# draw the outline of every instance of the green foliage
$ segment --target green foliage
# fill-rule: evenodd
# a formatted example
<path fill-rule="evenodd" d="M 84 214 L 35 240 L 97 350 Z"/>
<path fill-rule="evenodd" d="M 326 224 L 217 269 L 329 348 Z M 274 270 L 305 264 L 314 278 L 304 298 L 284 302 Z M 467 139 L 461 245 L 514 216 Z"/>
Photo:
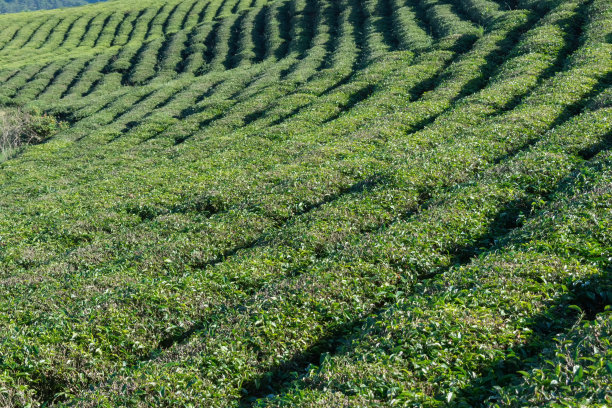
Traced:
<path fill-rule="evenodd" d="M 569 331 L 554 338 L 554 346 L 540 356 L 536 368 L 520 372 L 524 377 L 521 384 L 499 388 L 495 397 L 499 402 L 496 406 L 539 406 L 543 405 L 558 406 L 571 406 L 577 403 L 586 406 L 607 406 L 612 398 L 609 379 L 612 374 L 612 348 L 610 344 L 612 319 L 609 311 L 599 315 L 592 321 L 579 321 Z"/>
<path fill-rule="evenodd" d="M 34 137 L 0 165 L 0 406 L 184 407 L 458 406 L 603 406 L 610 404 L 610 263 L 612 259 L 611 131 L 612 6 L 605 0 L 498 1 L 486 0 L 145 0 L 137 2 L 111 1 L 73 9 L 0 15 L 0 104 L 23 124 Z"/>

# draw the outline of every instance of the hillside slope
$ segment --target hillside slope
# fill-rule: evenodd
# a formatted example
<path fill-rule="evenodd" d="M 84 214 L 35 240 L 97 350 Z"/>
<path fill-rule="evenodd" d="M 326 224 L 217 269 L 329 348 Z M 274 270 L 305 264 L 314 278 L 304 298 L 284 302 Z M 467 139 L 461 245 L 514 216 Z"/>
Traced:
<path fill-rule="evenodd" d="M 66 122 L 65 128 L 43 144 L 24 148 L 0 166 L 0 407 L 85 406 L 338 407 L 422 406 L 603 406 L 612 404 L 611 298 L 612 286 L 612 4 L 607 0 L 142 0 L 0 16 L 0 105 L 44 112 Z"/>
<path fill-rule="evenodd" d="M 11 13 L 44 9 L 52 9 L 57 8 L 78 6 L 96 2 L 102 0 L 0 0 L 0 13 Z"/>

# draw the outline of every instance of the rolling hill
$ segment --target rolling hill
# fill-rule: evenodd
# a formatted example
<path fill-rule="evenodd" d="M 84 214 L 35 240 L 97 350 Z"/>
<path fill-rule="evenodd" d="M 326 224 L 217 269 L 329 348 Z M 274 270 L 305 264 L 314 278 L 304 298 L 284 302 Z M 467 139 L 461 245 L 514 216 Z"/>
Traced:
<path fill-rule="evenodd" d="M 612 2 L 606 0 L 145 0 L 136 2 L 109 1 L 75 8 L 0 15 L 0 111 L 54 118 L 63 123 L 48 140 L 12 150 L 0 166 L 0 407 L 344 407 L 609 406 L 612 402 L 612 87 Z"/>

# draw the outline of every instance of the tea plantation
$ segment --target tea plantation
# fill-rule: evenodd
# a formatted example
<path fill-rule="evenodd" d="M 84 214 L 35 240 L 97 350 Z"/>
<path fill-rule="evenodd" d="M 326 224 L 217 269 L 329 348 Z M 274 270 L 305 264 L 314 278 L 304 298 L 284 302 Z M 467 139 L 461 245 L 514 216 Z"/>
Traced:
<path fill-rule="evenodd" d="M 0 407 L 612 407 L 612 70 L 612 2 L 606 0 L 112 0 L 75 8 L 0 15 L 0 113 L 44 124 L 44 135 L 13 146 L 0 165 Z"/>

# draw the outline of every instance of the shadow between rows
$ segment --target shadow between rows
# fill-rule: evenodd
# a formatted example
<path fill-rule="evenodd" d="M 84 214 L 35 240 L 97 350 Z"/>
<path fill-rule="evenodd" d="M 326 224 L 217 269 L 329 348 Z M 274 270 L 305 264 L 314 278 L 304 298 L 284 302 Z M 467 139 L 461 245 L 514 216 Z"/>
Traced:
<path fill-rule="evenodd" d="M 544 311 L 529 318 L 528 328 L 533 332 L 525 343 L 509 348 L 504 352 L 504 356 L 493 361 L 480 370 L 480 375 L 459 391 L 457 397 L 457 402 L 453 403 L 452 407 L 475 407 L 488 406 L 495 402 L 496 392 L 496 387 L 504 387 L 520 384 L 524 376 L 518 371 L 528 371 L 545 365 L 543 359 L 557 344 L 555 338 L 560 334 L 568 332 L 582 316 L 568 306 L 578 306 L 583 312 L 583 318 L 590 321 L 594 320 L 598 314 L 604 312 L 606 306 L 612 304 L 612 268 L 609 264 L 601 268 L 599 275 L 591 276 L 586 281 L 578 279 L 566 282 L 569 291 L 550 302 Z"/>
<path fill-rule="evenodd" d="M 451 257 L 451 265 L 463 265 L 469 263 L 474 257 L 486 252 L 497 245 L 500 238 L 506 236 L 511 231 L 521 226 L 526 214 L 531 212 L 531 201 L 520 200 L 510 202 L 495 215 L 490 224 L 487 232 L 474 241 L 474 245 L 454 248 L 449 250 Z M 386 179 L 381 176 L 374 177 L 355 184 L 335 195 L 327 197 L 327 199 L 306 207 L 294 216 L 300 216 L 338 199 L 347 194 L 359 193 L 382 184 Z M 225 252 L 218 257 L 196 267 L 203 268 L 215 265 L 243 250 L 253 248 L 259 245 L 265 245 L 266 241 L 260 238 L 248 243 Z M 210 197 L 204 197 L 206 200 L 194 204 L 197 210 L 212 215 L 226 210 L 222 202 L 212 202 Z M 201 329 L 199 325 L 195 326 L 182 334 L 164 339 L 160 343 L 160 349 L 165 349 L 178 342 L 184 341 Z M 585 160 L 589 160 L 599 152 L 610 147 L 609 135 L 599 143 L 579 153 Z M 493 161 L 493 165 L 506 160 L 531 147 L 537 139 L 531 140 Z M 571 113 L 575 113 L 576 109 L 583 106 L 584 102 L 579 102 L 577 106 L 569 106 L 554 124 L 558 125 L 570 119 Z M 426 272 L 421 270 L 418 274 L 420 280 L 430 279 L 442 272 L 440 270 Z M 420 200 L 422 208 L 427 208 L 431 199 L 427 194 L 423 194 Z M 599 92 L 601 86 L 596 86 L 590 94 L 592 96 Z M 402 219 L 410 218 L 415 212 L 411 212 Z M 290 221 L 293 217 L 282 222 L 281 226 Z M 544 197 L 548 199 L 548 195 Z"/>
<path fill-rule="evenodd" d="M 285 219 L 279 220 L 276 228 L 280 228 L 292 221 L 295 217 L 304 215 L 317 209 L 324 205 L 338 200 L 347 195 L 360 193 L 372 189 L 385 182 L 385 178 L 374 176 L 373 177 L 363 180 L 357 182 L 336 194 L 327 196 L 322 200 L 303 207 L 292 216 Z M 259 246 L 269 245 L 269 234 L 262 234 L 261 236 L 246 243 L 226 251 L 214 258 L 202 263 L 194 264 L 191 266 L 201 269 L 214 266 L 223 262 L 228 258 L 235 256 L 238 252 L 249 249 L 253 249 Z M 146 356 L 143 361 L 150 360 L 161 351 L 170 347 L 175 344 L 183 342 L 205 327 L 205 322 L 202 321 L 195 324 L 187 330 L 176 335 L 169 336 L 161 340 L 156 350 L 150 356 Z M 207 200 L 203 204 L 202 212 L 218 213 L 226 210 L 221 203 Z"/>
<path fill-rule="evenodd" d="M 322 359 L 346 353 L 351 342 L 355 340 L 360 328 L 368 322 L 379 318 L 391 307 L 395 299 L 389 298 L 381 301 L 373 308 L 367 317 L 333 326 L 329 331 L 329 335 L 324 336 L 305 350 L 291 357 L 280 364 L 263 368 L 264 374 L 258 376 L 243 384 L 243 395 L 240 401 L 240 406 L 244 408 L 256 406 L 258 401 L 271 395 L 275 396 L 288 392 L 292 387 L 294 381 L 298 380 L 306 374 L 312 365 L 319 365 Z M 450 269 L 468 264 L 475 254 L 490 251 L 494 247 L 493 243 L 506 236 L 514 229 L 519 226 L 518 217 L 517 203 L 511 202 L 499 210 L 485 233 L 473 240 L 472 244 L 456 248 L 450 251 L 454 254 L 449 266 L 432 271 L 414 270 L 417 281 L 426 281 Z M 401 277 L 395 282 L 398 288 L 407 284 Z"/>
<path fill-rule="evenodd" d="M 612 299 L 612 278 L 609 263 L 601 275 L 589 280 L 591 284 L 585 285 L 579 281 L 569 282 L 567 286 L 573 289 L 569 293 L 551 304 L 546 311 L 531 318 L 530 328 L 535 332 L 526 344 L 507 350 L 506 357 L 495 361 L 480 370 L 481 375 L 459 392 L 456 401 L 463 401 L 461 406 L 478 406 L 485 402 L 492 394 L 492 385 L 503 385 L 519 380 L 521 376 L 516 371 L 524 367 L 539 353 L 554 342 L 554 334 L 569 329 L 576 319 L 574 315 L 567 319 L 567 306 L 571 304 L 578 305 L 585 313 L 586 318 L 592 320 Z M 261 399 L 286 393 L 292 389 L 295 381 L 306 375 L 312 365 L 319 365 L 323 359 L 350 352 L 350 343 L 358 339 L 360 335 L 360 329 L 369 322 L 382 316 L 385 312 L 393 307 L 393 303 L 383 303 L 375 306 L 368 317 L 334 326 L 327 335 L 302 352 L 297 354 L 280 364 L 264 368 L 265 373 L 257 376 L 243 385 L 244 394 L 240 401 L 240 407 L 255 407 Z M 469 264 L 475 258 L 492 252 L 504 246 L 513 232 L 522 226 L 524 221 L 534 216 L 529 199 L 511 201 L 497 211 L 485 233 L 473 240 L 472 244 L 457 247 L 448 251 L 452 254 L 450 266 L 430 272 L 416 271 L 418 276 L 417 281 L 425 282 L 451 269 Z M 575 173 L 560 182 L 546 197 L 546 202 L 556 193 L 564 190 L 575 181 Z M 603 149 L 610 148 L 609 139 Z M 398 286 L 404 283 L 398 279 Z"/>

